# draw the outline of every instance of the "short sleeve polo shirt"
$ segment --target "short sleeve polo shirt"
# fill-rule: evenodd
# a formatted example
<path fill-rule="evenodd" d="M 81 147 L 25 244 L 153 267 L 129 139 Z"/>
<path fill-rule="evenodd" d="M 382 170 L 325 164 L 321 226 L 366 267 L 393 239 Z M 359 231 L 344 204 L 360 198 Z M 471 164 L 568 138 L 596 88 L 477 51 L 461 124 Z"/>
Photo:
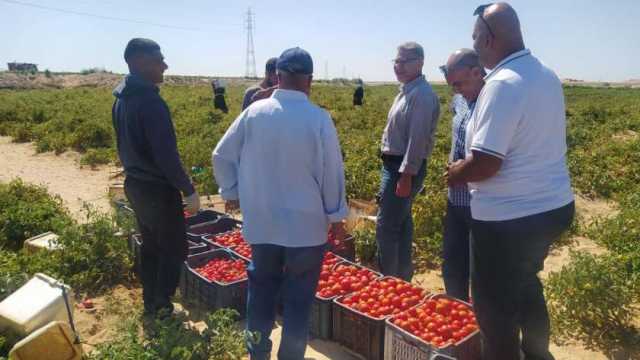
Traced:
<path fill-rule="evenodd" d="M 486 153 L 502 159 L 502 166 L 495 175 L 483 181 L 468 183 L 472 197 L 471 203 L 472 217 L 477 220 L 488 221 L 503 221 L 541 213 L 561 207 L 574 200 L 566 162 L 566 126 L 564 96 L 561 83 L 556 74 L 544 65 L 527 50 L 522 50 L 511 55 L 498 64 L 485 78 L 486 83 L 479 96 L 467 130 L 466 151 L 468 155 L 475 151 Z"/>

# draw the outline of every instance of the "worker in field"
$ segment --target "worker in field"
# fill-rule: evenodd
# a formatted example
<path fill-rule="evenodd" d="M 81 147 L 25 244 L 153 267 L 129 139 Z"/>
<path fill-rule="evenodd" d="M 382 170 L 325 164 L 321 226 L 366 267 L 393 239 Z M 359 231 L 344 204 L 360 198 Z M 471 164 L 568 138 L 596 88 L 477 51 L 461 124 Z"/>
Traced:
<path fill-rule="evenodd" d="M 442 274 L 447 294 L 464 301 L 469 301 L 470 257 L 470 250 L 469 246 L 471 227 L 470 195 L 466 183 L 458 186 L 452 186 L 448 188 L 447 210 L 444 222 L 442 257 L 443 255 Z M 453 113 L 449 164 L 465 158 L 465 140 L 466 128 L 475 106 L 476 100 L 484 84 L 483 78 L 485 74 L 484 68 L 480 65 L 477 53 L 470 49 L 462 49 L 453 53 L 449 58 L 446 64 L 440 67 L 448 84 L 456 94 L 452 97 L 450 109 Z"/>
<path fill-rule="evenodd" d="M 485 340 L 485 359 L 500 360 L 519 359 L 522 350 L 526 359 L 550 360 L 554 358 L 549 351 L 549 320 L 542 285 L 537 275 L 542 269 L 550 247 L 571 224 L 574 214 L 574 199 L 566 163 L 566 123 L 563 91 L 561 82 L 554 72 L 543 64 L 525 47 L 518 17 L 514 9 L 506 2 L 477 7 L 474 13 L 477 17 L 472 38 L 482 66 L 491 70 L 485 77 L 485 84 L 476 102 L 475 109 L 467 127 L 465 159 L 451 163 L 448 172 L 449 186 L 459 186 L 467 182 L 471 193 L 472 235 L 472 293 L 476 315 Z"/>
<path fill-rule="evenodd" d="M 177 148 L 176 137 L 169 109 L 159 93 L 158 84 L 163 83 L 163 73 L 167 68 L 159 44 L 149 39 L 133 38 L 126 46 L 124 57 L 130 71 L 113 92 L 115 99 L 112 111 L 112 119 L 117 139 L 118 154 L 126 175 L 124 186 L 127 197 L 135 212 L 139 230 L 142 236 L 141 261 L 141 280 L 143 288 L 144 312 L 147 319 L 171 314 L 174 308 L 170 300 L 176 289 L 182 264 L 187 254 L 183 200 L 189 213 L 196 213 L 200 208 L 199 197 L 184 169 Z"/>
<path fill-rule="evenodd" d="M 413 225 L 412 216 L 412 205 L 414 198 L 422 187 L 426 174 L 427 162 L 431 154 L 435 140 L 435 133 L 440 112 L 438 98 L 422 73 L 424 61 L 424 52 L 422 46 L 414 42 L 408 42 L 399 46 L 393 64 L 396 77 L 401 84 L 399 93 L 396 97 L 388 114 L 387 124 L 383 132 L 381 147 L 382 169 L 380 190 L 377 197 L 379 207 L 377 215 L 376 236 L 380 269 L 383 274 L 396 276 L 408 281 L 413 277 L 412 254 Z"/>
<path fill-rule="evenodd" d="M 219 110 L 226 114 L 228 110 L 225 97 L 226 89 L 225 85 L 223 81 L 219 79 L 214 79 L 211 84 L 212 86 L 212 90 L 214 94 L 214 108 Z"/>
<path fill-rule="evenodd" d="M 311 306 L 315 295 L 329 230 L 333 232 L 339 242 L 344 240 L 343 220 L 348 212 L 345 196 L 345 185 L 343 165 L 337 134 L 330 115 L 309 100 L 313 70 L 312 58 L 305 50 L 295 47 L 283 52 L 276 64 L 279 85 L 270 98 L 254 103 L 235 120 L 215 148 L 212 155 L 214 174 L 227 209 L 241 208 L 243 217 L 243 236 L 251 244 L 252 260 L 247 270 L 249 278 L 247 312 L 247 330 L 259 334 L 259 343 L 248 341 L 248 349 L 252 359 L 269 359 L 272 345 L 269 338 L 274 324 L 278 293 L 282 295 L 283 311 L 283 327 L 278 359 L 300 360 L 304 358 L 309 328 Z"/>
<path fill-rule="evenodd" d="M 245 92 L 243 99 L 242 110 L 246 109 L 249 105 L 255 101 L 265 97 L 261 96 L 258 98 L 253 98 L 256 93 L 261 90 L 271 89 L 271 92 L 269 92 L 269 97 L 272 91 L 277 87 L 278 81 L 276 70 L 276 63 L 278 58 L 274 57 L 269 59 L 266 64 L 265 69 L 265 76 L 263 80 L 259 84 L 249 87 Z"/>
<path fill-rule="evenodd" d="M 354 90 L 353 99 L 353 106 L 362 106 L 363 102 L 364 92 L 364 85 L 362 80 L 358 79 L 356 83 L 356 89 Z"/>

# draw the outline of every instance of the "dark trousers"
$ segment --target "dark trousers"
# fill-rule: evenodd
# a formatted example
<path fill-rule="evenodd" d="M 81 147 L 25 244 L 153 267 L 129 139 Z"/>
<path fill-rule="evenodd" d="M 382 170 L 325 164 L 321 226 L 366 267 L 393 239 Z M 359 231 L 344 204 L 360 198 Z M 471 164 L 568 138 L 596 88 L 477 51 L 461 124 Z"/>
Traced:
<path fill-rule="evenodd" d="M 574 216 L 575 208 L 573 202 L 565 206 L 543 213 L 505 221 L 472 221 L 472 291 L 475 311 L 479 325 L 484 337 L 484 360 L 519 360 L 521 349 L 527 360 L 554 360 L 549 350 L 549 339 L 550 325 L 542 285 L 537 275 L 542 269 L 550 246 L 570 225 Z"/>
<path fill-rule="evenodd" d="M 325 245 L 311 247 L 286 247 L 269 244 L 252 245 L 252 260 L 247 270 L 249 281 L 247 308 L 247 330 L 260 333 L 260 339 L 259 343 L 247 342 L 248 349 L 252 360 L 269 359 L 272 347 L 272 342 L 269 338 L 275 321 L 277 299 L 281 296 L 283 304 L 283 325 L 281 341 L 278 353 L 278 360 L 303 360 L 306 348 L 309 329 L 312 303 L 314 298 L 325 250 Z"/>
<path fill-rule="evenodd" d="M 182 199 L 179 191 L 168 185 L 149 182 L 127 177 L 125 181 L 125 191 L 128 199 L 136 215 L 139 230 L 142 236 L 141 261 L 141 272 L 140 276 L 143 288 L 144 311 L 149 314 L 154 314 L 161 310 L 173 311 L 173 307 L 170 299 L 174 294 L 178 284 L 182 263 L 186 257 L 187 251 L 186 230 L 182 206 Z"/>
<path fill-rule="evenodd" d="M 471 214 L 469 206 L 455 206 L 450 202 L 448 202 L 444 228 L 442 257 L 443 255 L 442 273 L 446 291 L 447 294 L 464 301 L 468 302 L 469 298 L 470 268 L 470 252 Z"/>

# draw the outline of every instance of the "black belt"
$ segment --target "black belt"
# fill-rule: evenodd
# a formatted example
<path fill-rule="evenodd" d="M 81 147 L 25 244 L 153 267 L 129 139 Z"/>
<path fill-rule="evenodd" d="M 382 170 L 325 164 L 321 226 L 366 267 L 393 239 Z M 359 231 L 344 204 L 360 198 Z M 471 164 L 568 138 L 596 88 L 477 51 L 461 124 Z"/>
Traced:
<path fill-rule="evenodd" d="M 380 156 L 383 161 L 394 162 L 401 162 L 404 160 L 404 156 L 399 155 L 395 155 L 383 154 L 383 152 Z"/>

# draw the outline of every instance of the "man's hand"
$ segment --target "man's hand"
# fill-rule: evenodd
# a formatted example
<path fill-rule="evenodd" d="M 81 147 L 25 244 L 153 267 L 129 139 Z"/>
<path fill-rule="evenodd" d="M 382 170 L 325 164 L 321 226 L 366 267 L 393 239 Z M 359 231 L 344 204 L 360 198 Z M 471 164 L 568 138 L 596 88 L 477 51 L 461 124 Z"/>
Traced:
<path fill-rule="evenodd" d="M 231 213 L 237 211 L 239 208 L 239 200 L 227 200 L 229 201 L 225 201 L 225 212 L 227 213 Z"/>
<path fill-rule="evenodd" d="M 449 186 L 452 187 L 460 186 L 466 183 L 460 179 L 461 171 L 463 167 L 464 160 L 460 159 L 452 163 L 447 166 L 447 172 L 445 173 L 445 177 Z"/>
<path fill-rule="evenodd" d="M 200 207 L 200 203 L 199 194 L 195 190 L 191 195 L 184 197 L 185 208 L 183 209 L 186 211 L 190 214 L 195 214 L 199 211 Z"/>
<path fill-rule="evenodd" d="M 403 198 L 409 197 L 411 193 L 412 185 L 412 175 L 404 173 L 402 173 L 397 183 L 396 190 L 395 192 L 396 196 Z"/>
<path fill-rule="evenodd" d="M 335 223 L 331 223 L 331 232 L 334 234 L 336 243 L 337 242 L 343 242 L 346 237 L 346 231 L 344 227 L 344 223 L 342 222 L 337 222 Z"/>

